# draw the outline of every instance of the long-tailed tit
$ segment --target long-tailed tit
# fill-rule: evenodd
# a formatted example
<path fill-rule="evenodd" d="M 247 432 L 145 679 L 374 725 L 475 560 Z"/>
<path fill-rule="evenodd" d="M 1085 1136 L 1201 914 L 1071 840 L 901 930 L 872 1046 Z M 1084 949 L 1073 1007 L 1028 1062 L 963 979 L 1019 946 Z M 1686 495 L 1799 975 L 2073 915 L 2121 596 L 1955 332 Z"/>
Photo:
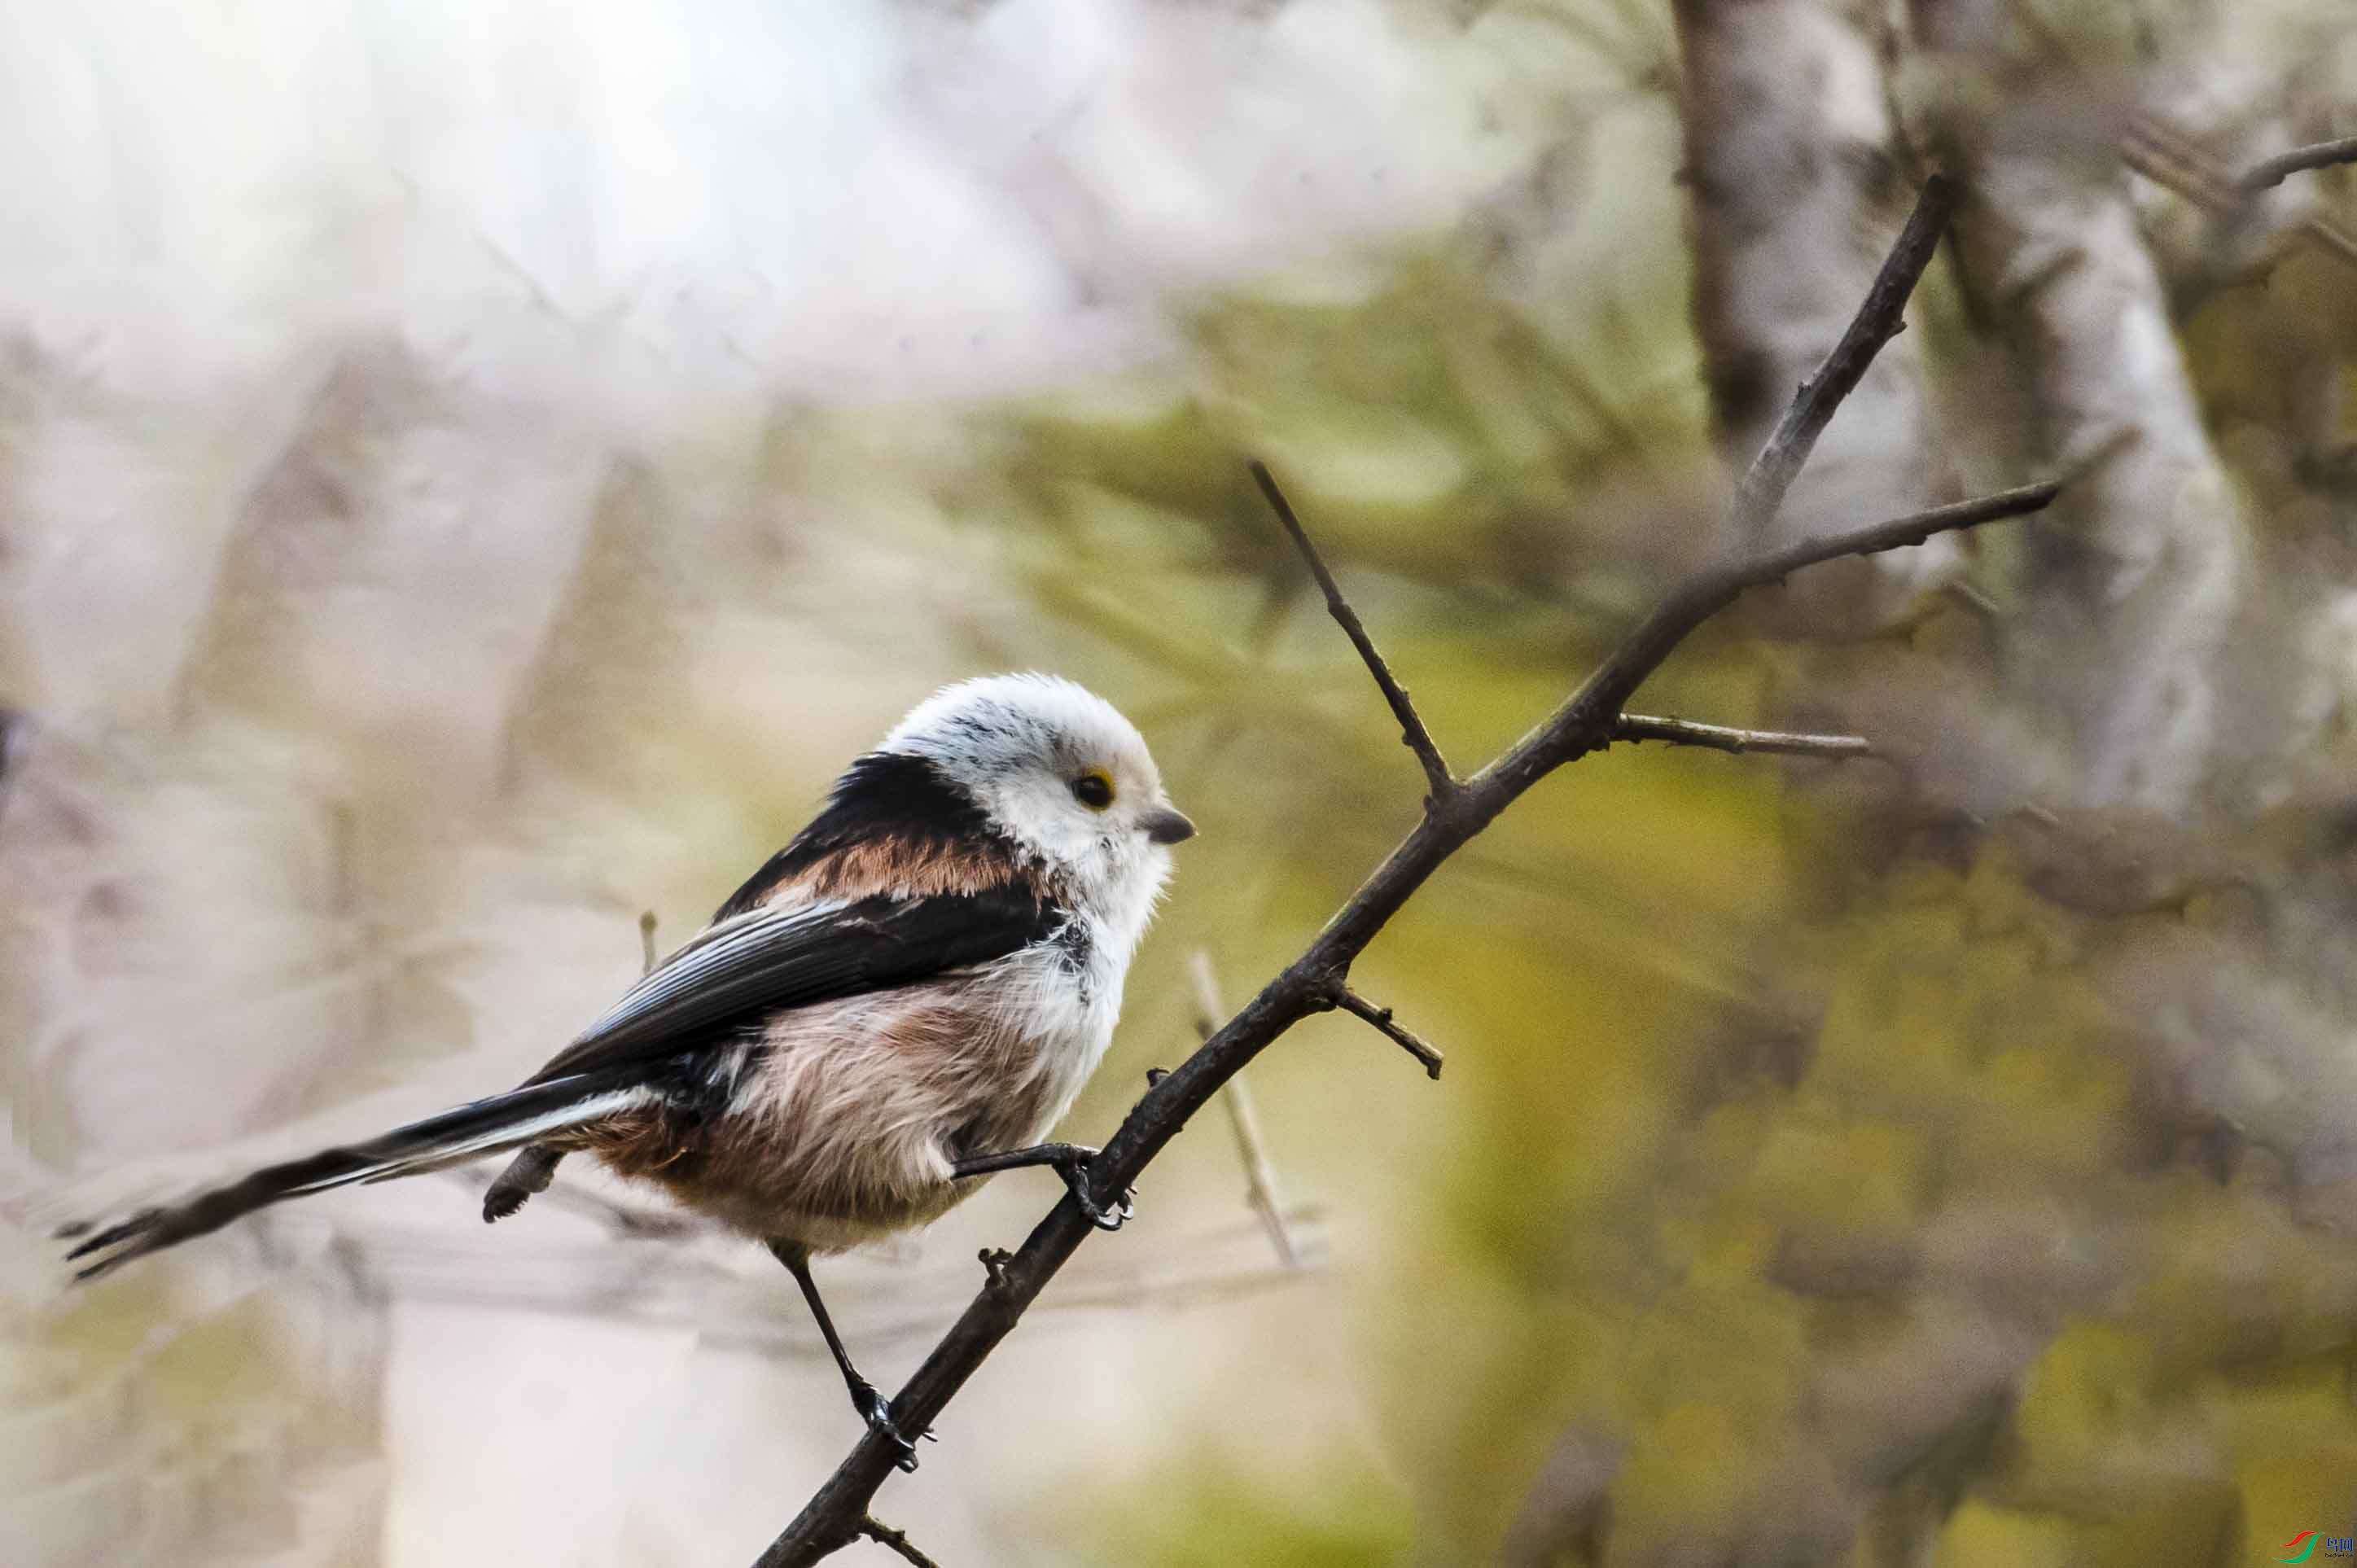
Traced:
<path fill-rule="evenodd" d="M 485 1219 L 503 1219 L 549 1185 L 564 1155 L 580 1151 L 768 1245 L 797 1280 L 862 1416 L 909 1446 L 883 1399 L 855 1369 L 814 1287 L 809 1258 L 937 1219 L 974 1188 L 973 1177 L 1028 1165 L 1055 1167 L 1099 1225 L 1119 1223 L 1086 1195 L 1087 1146 L 1039 1142 L 1065 1113 L 1109 1046 L 1129 961 L 1169 871 L 1169 848 L 1195 831 L 1168 800 L 1143 738 L 1114 707 L 1073 683 L 1035 674 L 969 680 L 926 700 L 838 779 L 822 812 L 722 905 L 712 921 L 520 1087 L 354 1144 L 276 1165 L 89 1235 L 72 1251 L 87 1279 L 291 1197 L 429 1171 L 495 1153 L 522 1150 L 485 1195 Z"/>

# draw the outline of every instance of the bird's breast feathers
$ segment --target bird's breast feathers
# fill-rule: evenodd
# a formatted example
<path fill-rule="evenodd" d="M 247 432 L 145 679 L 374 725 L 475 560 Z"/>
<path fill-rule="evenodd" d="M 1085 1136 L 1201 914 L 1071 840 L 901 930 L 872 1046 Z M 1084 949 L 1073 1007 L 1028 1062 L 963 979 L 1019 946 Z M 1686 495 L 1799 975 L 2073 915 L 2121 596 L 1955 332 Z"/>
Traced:
<path fill-rule="evenodd" d="M 1128 953 L 1092 937 L 1085 918 L 1072 915 L 1039 940 L 990 961 L 920 983 L 778 1014 L 762 1033 L 767 1071 L 741 1080 L 736 1108 L 759 1114 L 759 1101 L 775 1101 L 789 1080 L 800 1094 L 811 1074 L 834 1080 L 846 1092 L 895 1101 L 893 1120 L 904 1120 L 920 1099 L 931 1125 L 954 1125 L 982 1118 L 1001 1141 L 985 1140 L 968 1153 L 991 1152 L 1005 1142 L 1035 1143 L 1063 1115 L 1108 1048 L 1121 1005 Z"/>

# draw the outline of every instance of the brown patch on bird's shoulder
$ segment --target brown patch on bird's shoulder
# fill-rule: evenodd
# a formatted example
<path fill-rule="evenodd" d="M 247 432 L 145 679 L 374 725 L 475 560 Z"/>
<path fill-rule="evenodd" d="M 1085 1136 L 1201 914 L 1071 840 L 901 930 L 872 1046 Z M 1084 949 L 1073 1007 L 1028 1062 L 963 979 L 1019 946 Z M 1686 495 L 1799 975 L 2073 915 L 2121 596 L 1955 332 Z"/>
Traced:
<path fill-rule="evenodd" d="M 757 902 L 766 908 L 782 901 L 829 899 L 854 901 L 872 897 L 918 897 L 945 895 L 972 895 L 1029 879 L 1026 869 L 1015 857 L 992 843 L 926 843 L 893 835 L 883 835 L 844 846 L 779 879 L 760 895 Z"/>
<path fill-rule="evenodd" d="M 720 907 L 716 920 L 798 897 L 864 897 L 880 894 L 908 897 L 978 892 L 1006 881 L 1019 870 L 1015 851 L 974 798 L 923 757 L 875 751 L 856 759 L 836 782 L 822 812 Z"/>

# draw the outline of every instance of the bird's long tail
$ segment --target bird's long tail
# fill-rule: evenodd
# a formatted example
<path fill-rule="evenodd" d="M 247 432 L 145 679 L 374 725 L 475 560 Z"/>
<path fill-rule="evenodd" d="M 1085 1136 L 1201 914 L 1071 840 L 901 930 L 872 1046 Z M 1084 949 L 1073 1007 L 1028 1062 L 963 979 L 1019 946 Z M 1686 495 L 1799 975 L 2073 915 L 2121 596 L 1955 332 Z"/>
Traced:
<path fill-rule="evenodd" d="M 219 1229 L 238 1218 L 285 1200 L 353 1185 L 413 1176 L 522 1145 L 569 1127 L 596 1121 L 643 1102 L 654 1093 L 642 1084 L 585 1073 L 527 1086 L 403 1126 L 368 1142 L 325 1150 L 303 1158 L 271 1165 L 176 1204 L 146 1209 L 92 1234 L 88 1225 L 67 1226 L 59 1236 L 79 1240 L 68 1260 L 91 1259 L 76 1273 L 77 1281 L 98 1277 L 135 1259 Z"/>

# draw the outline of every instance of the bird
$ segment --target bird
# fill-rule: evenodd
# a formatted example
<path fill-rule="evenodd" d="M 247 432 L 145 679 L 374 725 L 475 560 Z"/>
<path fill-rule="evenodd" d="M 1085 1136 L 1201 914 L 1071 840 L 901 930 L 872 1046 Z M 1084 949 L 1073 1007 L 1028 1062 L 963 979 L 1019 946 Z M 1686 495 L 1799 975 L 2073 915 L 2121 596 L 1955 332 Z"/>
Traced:
<path fill-rule="evenodd" d="M 931 693 L 834 780 L 818 814 L 720 905 L 712 919 L 519 1086 L 361 1142 L 282 1163 L 104 1228 L 65 1226 L 78 1280 L 90 1280 L 282 1201 L 515 1153 L 483 1197 L 487 1223 L 511 1216 L 554 1180 L 562 1159 L 579 1153 L 767 1247 L 792 1275 L 862 1418 L 892 1440 L 903 1468 L 915 1468 L 914 1440 L 853 1363 L 818 1292 L 810 1260 L 932 1221 L 997 1171 L 1046 1165 L 1060 1175 L 1089 1220 L 1113 1230 L 1129 1215 L 1129 1197 L 1101 1206 L 1088 1189 L 1089 1145 L 1046 1141 L 1106 1053 L 1119 1015 L 1127 970 L 1193 823 L 1171 803 L 1142 735 L 1114 705 L 1068 679 L 1025 672 L 974 678 Z"/>

